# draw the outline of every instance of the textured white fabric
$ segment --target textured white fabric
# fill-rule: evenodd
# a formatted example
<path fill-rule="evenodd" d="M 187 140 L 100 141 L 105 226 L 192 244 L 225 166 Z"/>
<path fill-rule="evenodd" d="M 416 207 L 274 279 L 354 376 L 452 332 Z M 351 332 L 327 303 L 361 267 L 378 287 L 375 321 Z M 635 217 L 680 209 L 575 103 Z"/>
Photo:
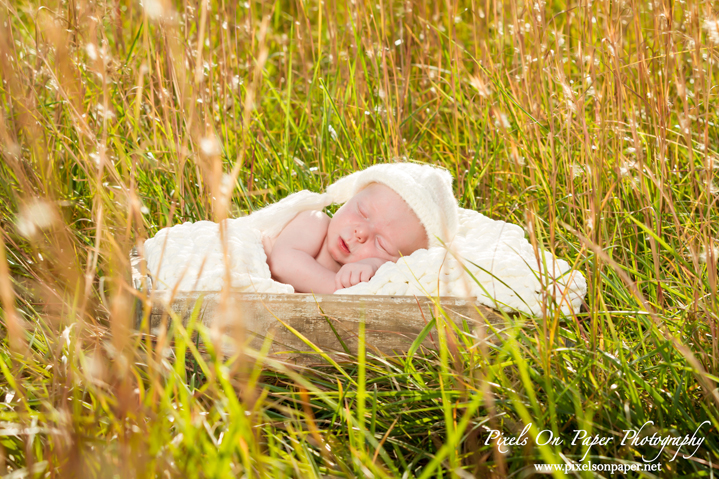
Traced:
<path fill-rule="evenodd" d="M 219 224 L 208 221 L 182 224 L 160 230 L 155 236 L 144 243 L 144 254 L 155 289 L 176 289 L 180 291 L 220 291 L 225 283 L 226 264 L 229 265 L 231 286 L 239 291 L 254 292 L 293 293 L 294 287 L 271 280 L 271 275 L 262 243 L 262 233 L 252 226 L 250 217 L 234 219 L 226 220 L 227 230 L 227 263 L 220 238 Z"/>
<path fill-rule="evenodd" d="M 578 311 L 587 290 L 586 280 L 581 272 L 571 269 L 566 261 L 554 258 L 550 252 L 542 252 L 543 257 L 538 262 L 531 244 L 525 239 L 523 229 L 514 224 L 492 220 L 472 210 L 459 209 L 459 229 L 455 239 L 448 249 L 436 247 L 425 250 L 419 250 L 395 263 L 384 263 L 370 281 L 337 291 L 334 294 L 366 294 L 471 297 L 488 306 L 507 311 L 518 311 L 541 316 L 545 296 L 549 295 L 565 314 Z"/>

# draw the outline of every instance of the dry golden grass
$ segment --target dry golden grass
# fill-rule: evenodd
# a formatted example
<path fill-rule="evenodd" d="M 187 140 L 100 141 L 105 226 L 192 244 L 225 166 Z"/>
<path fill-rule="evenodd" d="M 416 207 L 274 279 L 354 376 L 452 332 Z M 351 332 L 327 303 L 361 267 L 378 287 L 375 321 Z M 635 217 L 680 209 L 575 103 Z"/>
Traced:
<path fill-rule="evenodd" d="M 0 295 L 4 338 L 0 350 L 0 472 L 19 477 L 282 477 L 286 476 L 463 477 L 533 473 L 533 462 L 577 462 L 586 452 L 581 446 L 527 447 L 503 456 L 487 441 L 487 427 L 518 435 L 526 423 L 570 437 L 574 428 L 616 438 L 652 419 L 659 435 L 690 435 L 704 420 L 704 443 L 690 460 L 665 450 L 661 476 L 711 475 L 719 461 L 719 379 L 717 261 L 719 255 L 718 12 L 712 1 L 380 1 L 172 2 L 168 0 L 60 1 L 0 1 Z M 508 340 L 485 355 L 465 336 L 457 350 L 389 360 L 362 355 L 339 370 L 328 368 L 304 375 L 218 358 L 202 359 L 186 330 L 176 324 L 160 339 L 132 331 L 133 290 L 127 285 L 128 251 L 168 224 L 241 215 L 301 189 L 318 190 L 348 172 L 398 157 L 447 166 L 456 178 L 456 193 L 462 205 L 527 227 L 531 241 L 567 259 L 587 274 L 590 289 L 581 315 L 526 321 L 509 330 Z M 654 458 L 654 448 L 620 447 L 615 443 L 590 449 L 593 462 L 641 462 L 640 453 Z M 557 337 L 572 341 L 574 347 L 560 347 Z"/>

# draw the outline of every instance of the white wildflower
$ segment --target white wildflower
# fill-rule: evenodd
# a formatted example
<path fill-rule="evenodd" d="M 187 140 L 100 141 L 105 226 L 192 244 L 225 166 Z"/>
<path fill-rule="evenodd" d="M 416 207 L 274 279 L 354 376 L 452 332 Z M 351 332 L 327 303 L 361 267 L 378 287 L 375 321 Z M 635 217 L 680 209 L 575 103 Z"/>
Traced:
<path fill-rule="evenodd" d="M 500 113 L 499 115 L 495 117 L 494 125 L 497 127 L 501 127 L 505 129 L 507 129 L 511 126 L 508 118 L 506 114 L 504 113 Z"/>
<path fill-rule="evenodd" d="M 165 13 L 165 7 L 162 0 L 143 0 L 142 5 L 146 14 L 153 19 L 157 19 L 163 17 Z"/>
<path fill-rule="evenodd" d="M 230 197 L 232 192 L 234 188 L 234 182 L 232 176 L 226 173 L 224 173 L 221 180 L 219 189 L 222 196 L 226 198 Z"/>
<path fill-rule="evenodd" d="M 594 223 L 593 219 L 591 216 L 587 219 L 586 223 L 587 229 L 591 231 L 592 229 L 593 231 Z"/>
<path fill-rule="evenodd" d="M 96 60 L 98 57 L 97 50 L 94 44 L 93 43 L 89 43 L 85 45 L 85 49 L 88 56 L 91 60 Z"/>
<path fill-rule="evenodd" d="M 524 156 L 520 156 L 513 152 L 512 154 L 511 152 L 511 157 L 516 164 L 520 166 L 524 166 L 526 165 L 526 161 Z"/>
<path fill-rule="evenodd" d="M 97 152 L 93 152 L 95 153 L 90 153 L 89 156 L 93 161 L 95 165 L 99 167 L 101 163 L 101 157 L 99 153 Z"/>
<path fill-rule="evenodd" d="M 681 129 L 684 134 L 690 134 L 690 130 L 691 120 L 680 115 L 679 122 L 681 126 Z"/>
<path fill-rule="evenodd" d="M 470 84 L 477 90 L 478 94 L 482 97 L 488 97 L 491 92 L 490 88 L 486 84 L 479 75 L 470 77 Z"/>
<path fill-rule="evenodd" d="M 631 170 L 636 168 L 636 162 L 630 161 L 626 162 L 625 162 L 619 167 L 619 172 L 621 176 L 630 176 L 631 174 Z"/>
<path fill-rule="evenodd" d="M 220 154 L 221 150 L 221 146 L 216 136 L 215 135 L 211 135 L 200 140 L 200 148 L 203 154 L 207 156 L 216 156 Z"/>
<path fill-rule="evenodd" d="M 335 141 L 337 141 L 338 136 L 336 131 L 333 127 L 332 125 L 328 125 L 328 130 L 332 139 Z"/>
<path fill-rule="evenodd" d="M 587 165 L 582 165 L 576 162 L 571 165 L 570 166 L 570 171 L 572 175 L 572 178 L 576 178 L 583 175 L 584 174 L 591 171 L 590 167 Z"/>
<path fill-rule="evenodd" d="M 16 223 L 16 227 L 19 234 L 27 238 L 35 236 L 38 232 L 51 226 L 55 221 L 55 214 L 50 204 L 43 200 L 36 199 L 23 208 L 17 218 Z"/>
<path fill-rule="evenodd" d="M 103 366 L 102 359 L 99 355 L 95 354 L 90 355 L 85 357 L 85 361 L 84 368 L 85 374 L 90 381 L 102 381 L 102 376 L 103 378 L 105 368 Z"/>
<path fill-rule="evenodd" d="M 713 256 L 713 260 L 716 261 L 719 259 L 719 248 L 716 244 L 711 246 L 711 249 L 708 249 L 706 245 L 703 245 L 698 257 L 700 263 L 708 263 Z"/>
<path fill-rule="evenodd" d="M 104 118 L 111 119 L 115 117 L 115 116 L 114 112 L 110 109 L 105 109 L 103 105 L 101 104 L 97 104 L 95 109 L 96 109 L 97 116 L 100 118 Z"/>
<path fill-rule="evenodd" d="M 719 45 L 719 17 L 714 19 L 706 19 L 703 23 L 703 28 L 706 30 L 708 39 L 716 45 Z"/>

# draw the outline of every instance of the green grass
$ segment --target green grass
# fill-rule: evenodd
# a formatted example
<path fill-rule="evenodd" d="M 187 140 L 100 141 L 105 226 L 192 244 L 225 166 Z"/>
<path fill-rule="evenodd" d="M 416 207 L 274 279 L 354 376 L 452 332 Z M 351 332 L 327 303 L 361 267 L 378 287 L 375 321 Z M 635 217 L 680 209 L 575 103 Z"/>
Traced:
<path fill-rule="evenodd" d="M 593 463 L 639 463 L 658 454 L 656 447 L 618 445 L 625 432 L 652 421 L 645 434 L 691 436 L 701 423 L 704 441 L 690 460 L 668 447 L 659 455 L 660 477 L 714 477 L 719 463 L 719 366 L 717 272 L 719 237 L 719 130 L 717 9 L 711 1 L 597 1 L 335 2 L 188 2 L 144 0 L 147 7 L 167 14 L 153 19 L 133 0 L 18 1 L 0 3 L 0 300 L 3 338 L 0 355 L 0 473 L 20 477 L 522 477 L 535 474 L 533 463 L 577 463 L 588 449 L 571 441 L 577 429 L 615 440 L 587 452 Z M 310 370 L 290 370 L 257 352 L 253 360 L 218 357 L 203 325 L 172 322 L 166 335 L 151 337 L 131 330 L 134 293 L 128 286 L 128 250 L 169 224 L 246 214 L 300 189 L 320 190 L 346 173 L 400 157 L 447 167 L 454 175 L 460 205 L 526 227 L 530 241 L 564 258 L 587 275 L 589 290 L 581 314 L 564 317 L 549 310 L 546 320 L 512 317 L 491 346 L 437 317 L 436 349 L 393 358 L 374 356 L 369 346 L 345 361 Z M 515 437 L 530 423 L 528 443 L 502 455 L 488 430 Z M 534 446 L 539 433 L 563 438 L 564 445 Z"/>

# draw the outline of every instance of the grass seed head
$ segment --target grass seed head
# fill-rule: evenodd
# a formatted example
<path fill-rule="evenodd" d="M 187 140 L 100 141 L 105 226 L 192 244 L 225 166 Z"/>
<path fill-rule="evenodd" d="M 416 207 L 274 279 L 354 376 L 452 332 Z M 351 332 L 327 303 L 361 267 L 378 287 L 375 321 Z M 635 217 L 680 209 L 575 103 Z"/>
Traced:
<path fill-rule="evenodd" d="M 709 247 L 706 245 L 702 245 L 701 251 L 699 253 L 698 258 L 701 263 L 708 264 L 712 260 L 716 262 L 719 257 L 719 242 L 713 239 L 713 244 Z"/>
<path fill-rule="evenodd" d="M 22 209 L 16 220 L 16 227 L 19 234 L 29 239 L 34 237 L 42 230 L 49 228 L 56 220 L 56 215 L 51 205 L 46 200 L 35 199 Z"/>
<path fill-rule="evenodd" d="M 719 18 L 707 18 L 703 23 L 703 27 L 707 34 L 708 39 L 715 45 L 719 45 Z"/>

